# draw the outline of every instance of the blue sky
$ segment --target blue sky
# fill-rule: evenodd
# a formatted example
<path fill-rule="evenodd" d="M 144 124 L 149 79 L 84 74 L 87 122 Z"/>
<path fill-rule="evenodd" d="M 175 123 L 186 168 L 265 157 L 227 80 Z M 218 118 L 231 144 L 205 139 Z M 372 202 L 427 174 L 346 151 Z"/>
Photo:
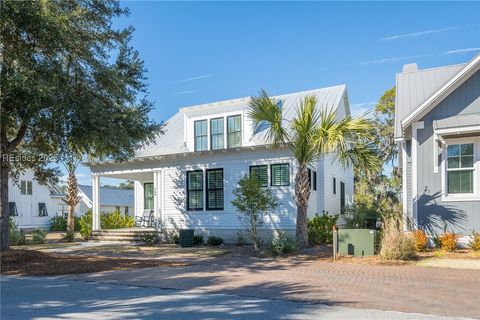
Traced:
<path fill-rule="evenodd" d="M 131 16 L 114 21 L 117 26 L 132 25 L 136 30 L 131 44 L 139 51 L 148 71 L 149 97 L 156 105 L 150 116 L 158 121 L 167 120 L 181 107 L 215 101 L 253 95 L 263 88 L 273 95 L 347 83 L 352 112 L 357 115 L 372 108 L 384 91 L 394 86 L 396 73 L 401 71 L 403 64 L 416 62 L 420 69 L 466 62 L 480 51 L 480 2 L 424 2 L 420 3 L 364 2 L 145 2 L 123 2 L 131 11 Z M 78 171 L 79 183 L 91 184 L 88 168 L 81 167 Z M 118 180 L 103 179 L 103 183 L 118 183 Z"/>

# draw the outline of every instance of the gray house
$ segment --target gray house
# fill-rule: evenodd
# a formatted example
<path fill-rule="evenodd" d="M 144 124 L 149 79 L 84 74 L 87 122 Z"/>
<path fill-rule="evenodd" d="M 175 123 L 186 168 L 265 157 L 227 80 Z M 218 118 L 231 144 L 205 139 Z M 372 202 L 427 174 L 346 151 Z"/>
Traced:
<path fill-rule="evenodd" d="M 416 64 L 405 65 L 402 72 L 396 75 L 395 138 L 400 147 L 399 165 L 402 171 L 403 189 L 402 194 L 405 226 L 426 231 L 431 235 L 440 233 L 446 230 L 467 236 L 473 228 L 480 231 L 480 54 L 469 62 L 462 64 L 419 70 Z"/>

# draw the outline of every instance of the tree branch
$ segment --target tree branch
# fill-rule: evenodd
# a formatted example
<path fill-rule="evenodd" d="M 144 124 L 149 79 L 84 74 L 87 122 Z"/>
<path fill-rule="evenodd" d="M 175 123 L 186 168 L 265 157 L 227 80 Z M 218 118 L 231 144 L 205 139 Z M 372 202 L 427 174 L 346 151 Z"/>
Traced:
<path fill-rule="evenodd" d="M 7 153 L 13 150 L 23 139 L 25 135 L 27 128 L 28 128 L 26 124 L 24 123 L 22 123 L 15 138 L 12 141 L 8 142 L 6 150 Z"/>

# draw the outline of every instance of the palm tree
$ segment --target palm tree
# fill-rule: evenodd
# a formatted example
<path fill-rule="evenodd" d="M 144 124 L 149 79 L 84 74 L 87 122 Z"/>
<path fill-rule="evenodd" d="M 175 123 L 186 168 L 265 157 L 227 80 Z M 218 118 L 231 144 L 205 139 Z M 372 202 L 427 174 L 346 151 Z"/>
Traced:
<path fill-rule="evenodd" d="M 380 161 L 370 142 L 372 138 L 372 125 L 368 120 L 362 117 L 356 118 L 346 117 L 340 120 L 336 119 L 335 111 L 317 107 L 317 102 L 315 96 L 307 96 L 297 105 L 296 116 L 291 120 L 283 119 L 282 112 L 275 100 L 269 97 L 266 91 L 262 90 L 258 96 L 252 97 L 249 106 L 248 116 L 252 119 L 255 132 L 268 124 L 265 134 L 267 142 L 278 148 L 285 147 L 291 150 L 297 163 L 298 168 L 295 178 L 295 199 L 297 208 L 296 236 L 298 247 L 303 248 L 308 246 L 307 219 L 308 202 L 310 194 L 310 188 L 308 178 L 308 165 L 323 156 L 332 154 L 339 163 L 345 167 L 352 165 L 359 168 L 378 168 Z"/>

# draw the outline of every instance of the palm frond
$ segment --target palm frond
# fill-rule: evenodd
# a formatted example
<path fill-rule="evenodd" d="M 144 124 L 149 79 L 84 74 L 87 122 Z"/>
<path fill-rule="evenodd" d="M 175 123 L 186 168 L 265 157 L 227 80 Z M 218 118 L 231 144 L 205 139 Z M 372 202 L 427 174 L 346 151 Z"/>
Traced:
<path fill-rule="evenodd" d="M 261 128 L 262 125 L 267 124 L 268 126 L 265 133 L 267 142 L 277 146 L 289 143 L 288 135 L 282 124 L 283 119 L 282 116 L 282 111 L 277 105 L 273 99 L 271 99 L 265 90 L 261 90 L 258 96 L 252 96 L 249 105 L 249 109 L 246 114 L 252 119 L 254 132 Z"/>

